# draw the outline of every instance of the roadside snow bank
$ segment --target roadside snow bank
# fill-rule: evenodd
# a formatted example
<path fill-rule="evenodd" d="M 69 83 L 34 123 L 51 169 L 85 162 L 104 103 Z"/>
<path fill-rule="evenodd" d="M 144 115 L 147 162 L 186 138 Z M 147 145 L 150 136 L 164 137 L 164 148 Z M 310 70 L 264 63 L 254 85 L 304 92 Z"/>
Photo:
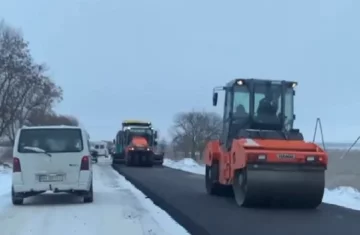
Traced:
<path fill-rule="evenodd" d="M 164 159 L 164 161 L 163 165 L 167 167 L 184 171 L 189 172 L 196 174 L 204 174 L 205 170 L 205 167 L 198 164 L 197 162 L 190 158 L 186 158 L 178 161 L 174 161 L 169 159 Z"/>
<path fill-rule="evenodd" d="M 360 192 L 357 190 L 351 187 L 347 187 L 343 186 L 344 187 L 339 187 L 331 190 L 327 189 L 325 189 L 325 193 L 323 198 L 323 202 L 325 203 L 332 204 L 349 208 L 356 210 L 360 210 Z"/>
<path fill-rule="evenodd" d="M 324 203 L 332 204 L 352 209 L 356 210 L 360 210 L 360 192 L 352 187 L 347 187 L 339 187 L 331 190 L 329 189 L 325 189 L 325 193 L 323 199 Z M 196 174 L 205 175 L 205 166 L 199 164 L 191 158 L 186 158 L 178 161 L 174 161 L 169 159 L 165 159 L 163 165 L 167 167 L 184 171 Z"/>
<path fill-rule="evenodd" d="M 3 165 L 0 165 L 0 196 L 4 195 L 10 192 L 11 186 L 11 168 L 8 167 Z"/>

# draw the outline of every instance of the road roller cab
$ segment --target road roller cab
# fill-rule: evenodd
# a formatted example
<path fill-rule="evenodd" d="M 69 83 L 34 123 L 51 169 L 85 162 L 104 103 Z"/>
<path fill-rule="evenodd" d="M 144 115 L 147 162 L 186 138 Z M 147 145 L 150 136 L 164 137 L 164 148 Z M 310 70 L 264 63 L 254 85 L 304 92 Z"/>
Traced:
<path fill-rule="evenodd" d="M 295 119 L 294 108 L 294 101 L 296 82 L 253 79 L 235 79 L 223 87 L 214 88 L 213 99 L 213 105 L 216 106 L 218 97 L 217 91 L 224 90 L 225 94 L 223 124 L 223 131 L 220 139 L 211 141 L 207 145 L 203 154 L 206 167 L 206 188 L 208 193 L 220 195 L 229 190 L 233 191 L 237 204 L 241 206 L 254 206 L 267 205 L 273 202 L 289 205 L 315 208 L 321 203 L 324 191 L 325 181 L 325 171 L 327 167 L 328 157 L 325 151 L 314 143 L 304 141 L 303 136 L 299 130 L 292 127 Z"/>

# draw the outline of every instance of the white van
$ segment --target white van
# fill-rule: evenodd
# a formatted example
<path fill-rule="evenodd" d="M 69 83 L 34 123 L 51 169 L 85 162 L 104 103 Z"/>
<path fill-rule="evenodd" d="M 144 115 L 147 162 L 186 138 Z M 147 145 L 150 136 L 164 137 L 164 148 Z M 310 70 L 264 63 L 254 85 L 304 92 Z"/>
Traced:
<path fill-rule="evenodd" d="M 99 141 L 101 142 L 96 142 L 92 143 L 92 145 L 97 152 L 98 154 L 98 156 L 102 156 L 107 157 L 108 155 L 107 143 L 105 142 Z"/>
<path fill-rule="evenodd" d="M 12 201 L 14 205 L 23 204 L 24 198 L 40 194 L 47 191 L 71 193 L 83 197 L 85 203 L 93 202 L 93 178 L 92 163 L 90 153 L 90 146 L 87 132 L 80 127 L 68 126 L 37 126 L 35 127 L 24 127 L 18 130 L 15 140 L 13 152 L 12 196 Z"/>

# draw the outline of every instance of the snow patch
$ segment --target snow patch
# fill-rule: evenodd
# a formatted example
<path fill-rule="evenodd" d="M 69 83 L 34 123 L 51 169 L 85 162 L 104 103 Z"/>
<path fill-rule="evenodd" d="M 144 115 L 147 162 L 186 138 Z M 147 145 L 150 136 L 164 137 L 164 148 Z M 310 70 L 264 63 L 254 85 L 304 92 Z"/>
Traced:
<path fill-rule="evenodd" d="M 190 235 L 187 231 L 174 220 L 173 220 L 171 216 L 169 215 L 163 210 L 154 204 L 151 199 L 150 199 L 122 176 L 118 175 L 118 182 L 121 187 L 130 190 L 132 194 L 136 197 L 137 201 L 140 202 L 141 206 L 147 210 L 151 213 L 153 219 L 162 227 L 165 232 L 166 230 L 169 234 L 176 235 Z M 118 174 L 115 170 L 113 170 L 115 174 Z"/>
<path fill-rule="evenodd" d="M 100 234 L 110 234 L 121 233 L 125 234 L 172 235 L 185 235 L 189 234 L 186 230 L 175 221 L 165 212 L 153 204 L 151 200 L 144 195 L 122 176 L 112 169 L 111 165 L 111 159 L 107 158 L 99 158 L 99 162 L 93 166 L 94 174 L 93 178 L 94 188 L 94 202 L 89 204 L 84 204 L 80 198 L 69 195 L 52 194 L 54 195 L 45 194 L 34 197 L 26 198 L 24 206 L 13 206 L 11 203 L 11 168 L 0 165 L 0 222 L 1 234 L 31 234 L 44 235 L 51 234 L 55 235 L 66 234 L 72 235 L 85 234 L 91 235 Z"/>
<path fill-rule="evenodd" d="M 205 167 L 201 165 L 200 165 L 194 160 L 190 158 L 185 158 L 183 159 L 178 161 L 174 161 L 169 159 L 164 159 L 164 161 L 163 165 L 167 167 L 184 171 L 189 172 L 196 174 L 201 174 L 202 176 L 205 172 Z"/>
<path fill-rule="evenodd" d="M 356 210 L 360 210 L 360 192 L 357 190 L 351 187 L 346 187 L 342 186 L 344 187 L 339 187 L 331 190 L 327 189 L 325 189 L 323 200 L 324 203 L 332 204 L 349 208 Z"/>
<path fill-rule="evenodd" d="M 323 202 L 326 203 L 340 206 L 356 210 L 360 210 L 360 192 L 352 187 L 347 187 L 339 187 L 331 190 L 329 189 L 325 189 L 324 197 L 323 198 Z M 169 159 L 164 159 L 164 166 L 171 168 L 188 172 L 196 174 L 205 175 L 205 166 L 199 164 L 191 158 L 186 158 L 178 161 L 174 161 Z"/>

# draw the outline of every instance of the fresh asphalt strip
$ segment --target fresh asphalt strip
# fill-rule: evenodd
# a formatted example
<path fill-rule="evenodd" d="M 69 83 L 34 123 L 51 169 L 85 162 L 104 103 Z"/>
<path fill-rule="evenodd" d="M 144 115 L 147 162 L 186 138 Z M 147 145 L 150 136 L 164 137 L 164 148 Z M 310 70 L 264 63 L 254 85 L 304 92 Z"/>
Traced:
<path fill-rule="evenodd" d="M 281 235 L 317 235 L 321 234 L 334 235 L 342 234 L 351 235 L 359 234 L 360 224 L 360 211 L 352 210 L 323 203 L 318 209 L 314 210 L 284 209 L 276 209 L 272 208 L 264 209 L 241 208 L 236 205 L 233 198 L 209 196 L 205 193 L 204 176 L 164 167 L 142 168 L 144 167 L 127 167 L 123 165 L 115 165 L 113 168 L 126 178 L 153 201 L 157 205 L 164 210 L 193 235 L 236 235 L 240 234 L 263 235 L 273 231 L 274 234 Z"/>

